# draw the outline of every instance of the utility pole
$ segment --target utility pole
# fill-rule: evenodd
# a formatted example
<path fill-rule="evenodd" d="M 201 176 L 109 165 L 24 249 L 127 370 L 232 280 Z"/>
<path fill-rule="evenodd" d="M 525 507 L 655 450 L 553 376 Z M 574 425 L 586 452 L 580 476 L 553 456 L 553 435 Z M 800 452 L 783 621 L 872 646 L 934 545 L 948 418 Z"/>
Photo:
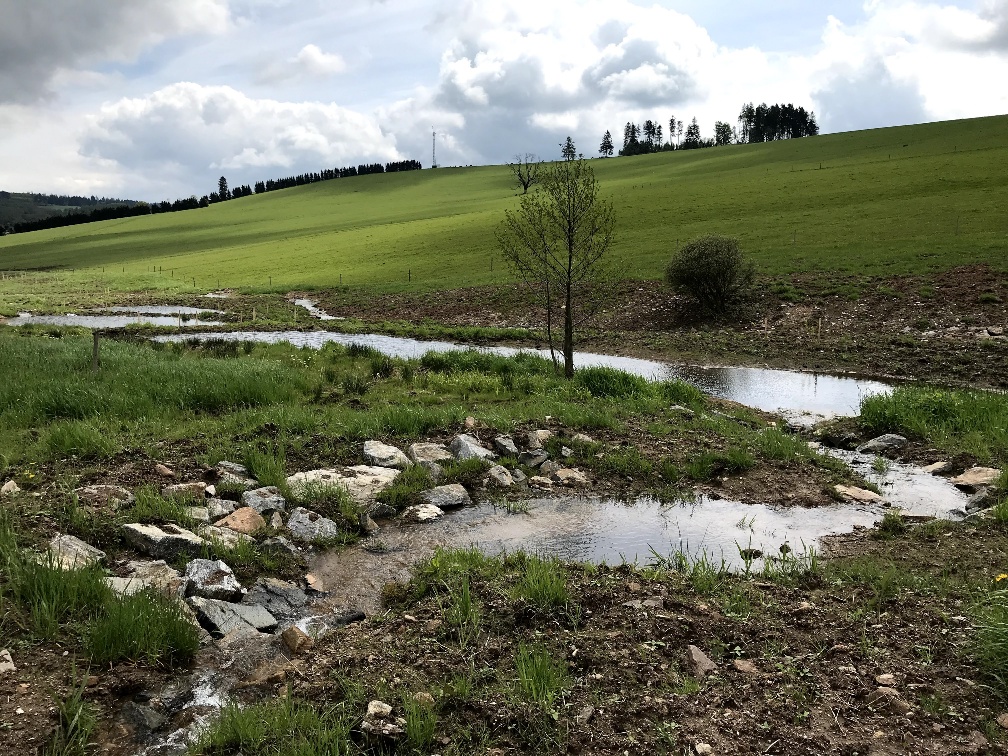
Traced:
<path fill-rule="evenodd" d="M 437 168 L 436 159 L 436 131 L 432 125 L 432 161 L 431 168 Z"/>

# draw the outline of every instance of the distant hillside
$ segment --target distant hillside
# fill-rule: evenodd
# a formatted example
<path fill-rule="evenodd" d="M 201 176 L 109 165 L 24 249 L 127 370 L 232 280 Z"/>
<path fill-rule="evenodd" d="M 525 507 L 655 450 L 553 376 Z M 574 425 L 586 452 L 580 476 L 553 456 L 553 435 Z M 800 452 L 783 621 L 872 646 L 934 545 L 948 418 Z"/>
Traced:
<path fill-rule="evenodd" d="M 93 210 L 106 207 L 120 205 L 135 206 L 138 201 L 101 197 L 103 198 L 32 193 L 17 193 L 0 190 L 0 229 L 11 227 L 15 223 L 38 220 L 56 215 Z"/>

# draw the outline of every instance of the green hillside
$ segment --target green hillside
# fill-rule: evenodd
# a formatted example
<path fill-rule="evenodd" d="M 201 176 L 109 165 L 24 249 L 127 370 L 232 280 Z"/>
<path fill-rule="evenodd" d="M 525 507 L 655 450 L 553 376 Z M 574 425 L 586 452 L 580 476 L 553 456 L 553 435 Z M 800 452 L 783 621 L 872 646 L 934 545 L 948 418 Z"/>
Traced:
<path fill-rule="evenodd" d="M 847 133 L 759 145 L 745 145 L 593 161 L 604 192 L 615 204 L 618 234 L 614 251 L 630 277 L 657 278 L 678 241 L 713 232 L 737 235 L 765 272 L 836 271 L 873 275 L 941 269 L 965 263 L 983 262 L 1008 269 L 1008 116 Z M 517 201 L 507 167 L 494 166 L 366 176 L 327 182 L 240 199 L 199 210 L 106 222 L 0 238 L 0 271 L 39 271 L 25 279 L 34 291 L 69 295 L 93 286 L 115 290 L 161 289 L 225 287 L 287 291 L 346 284 L 384 290 L 452 288 L 504 280 L 499 258 L 491 271 L 495 248 L 494 228 Z M 8 276 L 0 285 L 0 306 L 9 304 L 17 287 Z"/>

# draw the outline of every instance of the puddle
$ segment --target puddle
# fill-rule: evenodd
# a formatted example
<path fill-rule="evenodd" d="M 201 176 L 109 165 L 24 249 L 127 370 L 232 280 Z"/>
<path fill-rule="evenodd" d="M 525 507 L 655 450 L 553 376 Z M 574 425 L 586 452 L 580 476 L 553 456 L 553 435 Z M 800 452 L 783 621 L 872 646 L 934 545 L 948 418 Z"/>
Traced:
<path fill-rule="evenodd" d="M 303 308 L 316 318 L 322 321 L 326 321 L 345 320 L 345 318 L 340 316 L 334 316 L 330 315 L 316 305 L 318 304 L 315 301 L 308 299 L 295 299 L 292 303 Z"/>
<path fill-rule="evenodd" d="M 29 313 L 19 313 L 17 317 L 9 318 L 5 324 L 9 326 L 42 325 L 77 327 L 93 329 L 118 328 L 138 324 L 173 327 L 218 326 L 224 324 L 220 321 L 206 320 L 182 315 L 186 317 L 153 314 L 111 315 L 78 315 L 74 314 L 58 315 L 36 315 Z M 212 312 L 193 308 L 182 309 L 192 309 L 196 312 Z"/>
<path fill-rule="evenodd" d="M 144 315 L 177 315 L 191 316 L 203 314 L 223 314 L 224 311 L 220 310 L 182 306 L 170 306 L 148 305 L 149 306 L 126 307 L 109 307 L 101 308 L 99 312 L 106 313 L 122 313 Z"/>
<path fill-rule="evenodd" d="M 830 416 L 850 416 L 858 413 L 862 397 L 891 391 L 891 387 L 881 382 L 792 371 L 742 367 L 696 367 L 669 365 L 661 362 L 634 358 L 580 352 L 575 354 L 575 367 L 608 366 L 653 380 L 669 376 L 695 385 L 707 393 L 771 412 L 780 412 L 793 422 L 809 425 Z M 267 332 L 246 331 L 240 332 L 195 334 L 180 338 L 203 340 L 216 339 L 270 343 L 287 342 L 300 347 L 319 348 L 328 343 L 367 345 L 391 357 L 418 358 L 431 351 L 440 352 L 471 348 L 466 345 L 442 341 L 427 341 L 376 334 L 345 334 L 321 331 L 308 332 L 290 331 Z M 509 356 L 524 351 L 548 356 L 548 351 L 497 347 L 478 347 L 483 351 Z M 178 336 L 164 336 L 158 340 L 178 340 Z"/>

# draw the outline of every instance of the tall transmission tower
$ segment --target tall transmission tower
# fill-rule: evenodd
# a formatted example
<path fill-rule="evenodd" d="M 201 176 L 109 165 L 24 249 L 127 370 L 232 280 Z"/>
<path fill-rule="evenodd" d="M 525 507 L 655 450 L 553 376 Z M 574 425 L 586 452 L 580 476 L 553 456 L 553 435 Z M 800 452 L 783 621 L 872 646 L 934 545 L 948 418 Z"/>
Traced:
<path fill-rule="evenodd" d="M 436 159 L 436 131 L 433 126 L 432 129 L 432 168 L 437 168 Z"/>

